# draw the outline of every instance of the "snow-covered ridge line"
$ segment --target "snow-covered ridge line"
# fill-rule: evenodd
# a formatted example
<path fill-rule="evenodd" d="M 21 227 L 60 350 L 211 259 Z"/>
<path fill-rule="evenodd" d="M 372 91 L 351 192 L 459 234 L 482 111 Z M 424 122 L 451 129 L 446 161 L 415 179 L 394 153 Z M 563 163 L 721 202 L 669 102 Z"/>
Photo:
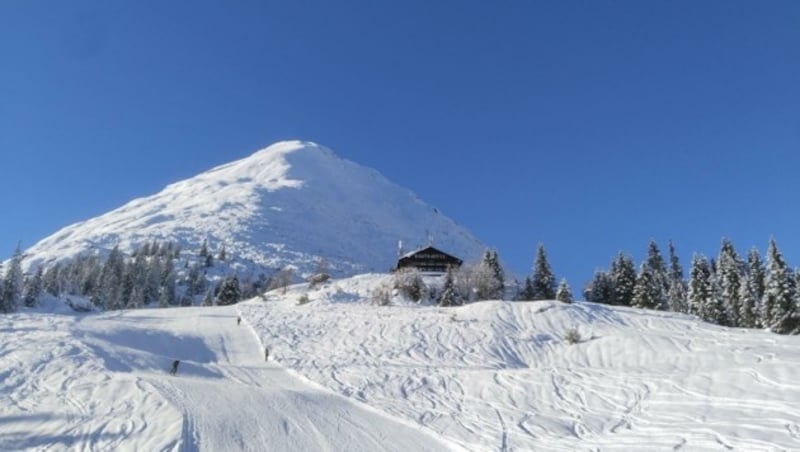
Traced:
<path fill-rule="evenodd" d="M 59 261 L 87 251 L 99 250 L 106 252 L 116 246 L 128 253 L 148 241 L 172 242 L 182 249 L 198 249 L 205 239 L 214 250 L 224 246 L 236 264 L 247 269 L 276 269 L 290 264 L 307 273 L 320 258 L 328 260 L 335 275 L 348 275 L 369 271 L 385 271 L 394 264 L 398 239 L 410 245 L 423 244 L 430 234 L 439 246 L 466 259 L 476 259 L 486 247 L 468 231 L 423 202 L 410 191 L 391 182 L 375 171 L 339 157 L 331 150 L 311 142 L 287 141 L 274 144 L 245 158 L 215 167 L 192 178 L 172 183 L 154 195 L 135 199 L 103 215 L 65 227 L 26 250 L 25 268 Z"/>

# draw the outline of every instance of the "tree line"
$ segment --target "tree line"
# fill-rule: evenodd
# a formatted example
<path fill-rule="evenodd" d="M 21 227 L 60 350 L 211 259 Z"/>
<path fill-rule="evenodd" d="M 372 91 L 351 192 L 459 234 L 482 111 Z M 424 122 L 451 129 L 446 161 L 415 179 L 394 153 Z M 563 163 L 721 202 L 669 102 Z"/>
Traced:
<path fill-rule="evenodd" d="M 235 303 L 242 299 L 254 296 L 267 288 L 269 281 L 263 274 L 256 278 L 241 278 L 236 273 L 213 280 L 206 271 L 215 266 L 216 261 L 225 261 L 229 258 L 223 245 L 215 257 L 208 249 L 208 243 L 204 241 L 197 253 L 185 253 L 183 269 L 178 268 L 175 261 L 182 255 L 179 247 L 172 242 L 161 243 L 154 241 L 136 248 L 128 257 L 115 246 L 103 259 L 97 253 L 81 254 L 72 259 L 46 266 L 39 265 L 32 275 L 24 275 L 22 271 L 22 253 L 18 245 L 5 270 L 0 293 L 0 312 L 14 312 L 22 305 L 33 307 L 44 293 L 69 300 L 70 296 L 88 299 L 92 307 L 107 310 L 140 308 L 154 304 L 161 307 L 178 306 L 189 306 L 199 302 L 204 305 L 225 305 Z"/>
<path fill-rule="evenodd" d="M 598 270 L 583 291 L 583 298 L 590 302 L 693 314 L 708 322 L 725 326 L 768 329 L 780 334 L 800 334 L 800 271 L 793 271 L 785 261 L 774 239 L 770 239 L 765 261 L 755 247 L 744 256 L 739 254 L 730 240 L 723 238 L 718 257 L 709 258 L 701 254 L 694 254 L 687 279 L 672 242 L 668 243 L 668 256 L 664 258 L 656 242 L 651 240 L 648 245 L 647 256 L 637 269 L 632 257 L 621 252 L 614 257 L 608 270 Z M 286 286 L 294 280 L 292 268 L 277 269 L 273 275 L 241 278 L 235 272 L 223 277 L 210 278 L 208 271 L 219 261 L 229 261 L 228 251 L 222 246 L 213 255 L 205 239 L 197 252 L 182 252 L 175 243 L 148 242 L 126 255 L 115 246 L 103 260 L 97 253 L 86 254 L 48 266 L 38 266 L 32 274 L 23 274 L 22 255 L 19 244 L 0 278 L 0 312 L 15 312 L 21 305 L 33 307 L 43 294 L 64 298 L 76 296 L 89 300 L 94 307 L 108 310 L 138 308 L 155 304 L 162 307 L 175 306 L 230 304 L 252 297 L 265 290 Z M 457 306 L 476 301 L 508 298 L 519 301 L 556 299 L 565 302 L 573 302 L 573 294 L 565 278 L 557 284 L 544 247 L 539 244 L 531 272 L 522 283 L 508 282 L 496 251 L 488 249 L 481 260 L 448 271 L 440 287 L 427 287 L 418 271 L 406 269 L 396 272 L 392 288 L 413 301 L 428 299 L 442 306 Z M 376 301 L 382 303 L 388 300 L 388 288 L 379 288 L 375 294 Z M 182 257 L 183 268 L 179 268 L 175 260 Z"/>
<path fill-rule="evenodd" d="M 684 278 L 684 273 L 673 245 L 669 243 L 668 262 L 664 259 L 655 241 L 650 241 L 646 257 L 637 270 L 631 257 L 620 252 L 613 260 L 609 270 L 598 270 L 593 279 L 584 289 L 584 298 L 591 302 L 693 314 L 708 322 L 724 326 L 751 328 L 767 328 L 779 334 L 800 334 L 800 272 L 792 270 L 784 259 L 774 239 L 770 239 L 765 262 L 756 248 L 750 249 L 746 256 L 739 255 L 730 239 L 723 239 L 717 259 L 694 253 L 691 263 L 688 280 Z"/>

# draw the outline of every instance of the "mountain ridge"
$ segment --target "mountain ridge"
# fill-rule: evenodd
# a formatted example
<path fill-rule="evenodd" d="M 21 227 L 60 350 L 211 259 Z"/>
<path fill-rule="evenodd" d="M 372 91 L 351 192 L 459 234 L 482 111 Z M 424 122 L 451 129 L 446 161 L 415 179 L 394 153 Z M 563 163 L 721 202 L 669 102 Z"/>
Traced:
<path fill-rule="evenodd" d="M 244 158 L 214 167 L 193 177 L 172 183 L 153 195 L 136 198 L 102 215 L 67 226 L 36 243 L 26 251 L 26 267 L 57 262 L 89 251 L 106 252 L 117 245 L 124 252 L 132 252 L 136 247 L 154 240 L 175 242 L 182 249 L 197 249 L 205 239 L 214 248 L 224 247 L 237 266 L 279 268 L 291 264 L 307 274 L 320 258 L 329 261 L 334 274 L 348 275 L 366 271 L 384 271 L 393 266 L 397 242 L 423 246 L 431 235 L 440 247 L 466 259 L 476 259 L 486 247 L 470 232 L 423 201 L 413 192 L 390 181 L 374 169 L 364 167 L 339 156 L 330 149 L 312 142 L 293 140 L 277 142 Z"/>

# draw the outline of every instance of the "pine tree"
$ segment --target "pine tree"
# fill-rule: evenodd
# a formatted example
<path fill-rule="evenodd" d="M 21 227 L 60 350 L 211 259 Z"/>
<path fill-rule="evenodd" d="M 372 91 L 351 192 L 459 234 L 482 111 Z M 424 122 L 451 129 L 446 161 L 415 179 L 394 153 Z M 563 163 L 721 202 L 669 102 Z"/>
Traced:
<path fill-rule="evenodd" d="M 217 259 L 222 262 L 226 261 L 227 259 L 227 254 L 225 245 L 223 244 L 221 247 L 220 251 L 219 251 Z"/>
<path fill-rule="evenodd" d="M 660 285 L 653 274 L 650 267 L 643 263 L 641 266 L 634 290 L 634 296 L 632 302 L 633 307 L 644 309 L 657 309 L 661 306 L 659 298 L 661 296 Z"/>
<path fill-rule="evenodd" d="M 162 278 L 162 267 L 160 259 L 155 256 L 149 257 L 146 276 L 144 282 L 144 288 L 143 292 L 145 296 L 144 304 L 149 304 L 158 301 Z"/>
<path fill-rule="evenodd" d="M 123 284 L 121 296 L 122 302 L 124 307 L 133 309 L 142 307 L 148 302 L 147 298 L 148 292 L 147 288 L 148 284 L 148 263 L 144 253 L 140 251 L 136 256 L 134 260 L 126 266 L 125 273 L 123 277 Z"/>
<path fill-rule="evenodd" d="M 720 303 L 723 309 L 723 314 L 720 320 L 720 325 L 731 326 L 739 326 L 739 315 L 742 303 L 740 298 L 740 294 L 743 276 L 743 265 L 732 243 L 729 239 L 723 239 L 718 260 L 718 268 L 717 279 L 719 287 L 719 291 Z"/>
<path fill-rule="evenodd" d="M 89 255 L 87 256 L 83 256 L 77 263 L 77 270 L 79 274 L 80 288 L 80 294 L 91 298 L 99 299 L 100 275 L 102 269 L 99 262 L 99 258 L 95 255 Z"/>
<path fill-rule="evenodd" d="M 706 257 L 702 255 L 695 254 L 692 260 L 687 300 L 689 314 L 700 316 L 705 309 L 705 305 L 710 302 L 713 293 L 711 279 L 712 278 L 710 265 Z"/>
<path fill-rule="evenodd" d="M 177 304 L 175 281 L 174 263 L 172 251 L 168 250 L 164 257 L 164 261 L 162 265 L 162 269 L 159 292 L 159 298 L 163 297 L 168 306 L 172 306 Z"/>
<path fill-rule="evenodd" d="M 452 268 L 447 271 L 442 292 L 438 299 L 439 306 L 445 307 L 458 306 L 463 305 L 463 299 L 456 289 L 455 282 L 455 272 Z"/>
<path fill-rule="evenodd" d="M 567 281 L 564 277 L 560 282 L 556 294 L 556 300 L 566 303 L 573 303 L 574 300 L 571 289 L 567 282 Z"/>
<path fill-rule="evenodd" d="M 775 240 L 771 238 L 767 254 L 767 269 L 765 281 L 765 291 L 762 304 L 764 325 L 779 334 L 786 334 L 795 330 L 797 321 L 796 310 L 794 303 L 795 294 L 794 279 L 791 271 L 783 259 L 782 255 L 778 249 Z"/>
<path fill-rule="evenodd" d="M 643 266 L 647 268 L 652 280 L 652 287 L 648 289 L 650 295 L 654 298 L 653 302 L 655 303 L 652 309 L 664 310 L 668 310 L 668 296 L 669 284 L 666 266 L 665 262 L 655 241 L 651 240 L 648 245 L 648 254 Z"/>
<path fill-rule="evenodd" d="M 472 269 L 472 279 L 476 301 L 502 299 L 504 293 L 503 272 L 499 265 L 496 254 L 491 251 L 487 250 L 483 258 L 479 264 Z"/>
<path fill-rule="evenodd" d="M 205 276 L 201 274 L 197 265 L 190 265 L 186 281 L 186 290 L 185 295 L 193 299 L 197 295 L 205 293 L 206 285 Z"/>
<path fill-rule="evenodd" d="M 670 265 L 668 273 L 668 296 L 669 308 L 673 311 L 687 313 L 688 309 L 686 297 L 686 284 L 683 278 L 683 269 L 680 263 L 672 241 L 669 241 L 669 248 Z"/>
<path fill-rule="evenodd" d="M 176 304 L 176 290 L 175 286 L 174 269 L 169 261 L 164 268 L 164 273 L 159 291 L 159 306 L 164 307 L 172 306 Z M 171 257 L 169 259 L 171 262 Z"/>
<path fill-rule="evenodd" d="M 22 259 L 23 258 L 20 244 L 18 244 L 5 272 L 3 283 L 3 312 L 12 312 L 17 310 L 21 300 L 23 284 Z"/>
<path fill-rule="evenodd" d="M 751 328 L 762 326 L 761 311 L 761 301 L 763 297 L 765 289 L 765 271 L 763 262 L 757 249 L 753 248 L 748 252 L 747 265 L 747 270 L 745 274 L 745 279 L 742 284 L 740 290 L 741 307 L 739 315 L 741 326 Z"/>
<path fill-rule="evenodd" d="M 610 274 L 601 270 L 597 270 L 591 283 L 586 286 L 584 290 L 584 298 L 586 301 L 611 305 L 616 304 L 616 294 L 613 280 Z"/>
<path fill-rule="evenodd" d="M 524 281 L 520 290 L 515 298 L 518 301 L 532 301 L 534 296 L 534 290 L 532 281 L 530 277 L 526 277 Z"/>
<path fill-rule="evenodd" d="M 202 305 L 205 306 L 213 306 L 214 304 L 214 290 L 209 288 L 206 292 L 206 293 L 204 297 Z"/>
<path fill-rule="evenodd" d="M 620 252 L 615 260 L 612 264 L 611 278 L 614 289 L 614 298 L 615 304 L 626 306 L 632 306 L 637 275 L 633 259 L 629 256 L 624 255 Z"/>
<path fill-rule="evenodd" d="M 531 279 L 532 293 L 531 300 L 550 300 L 555 299 L 556 285 L 555 278 L 547 258 L 544 246 L 539 244 L 534 265 L 532 278 Z"/>
<path fill-rule="evenodd" d="M 208 240 L 204 239 L 200 248 L 199 255 L 203 261 L 204 265 L 208 268 L 213 266 L 213 257 L 210 252 L 209 254 L 207 241 Z"/>
<path fill-rule="evenodd" d="M 241 294 L 238 276 L 234 275 L 233 277 L 226 278 L 221 285 L 217 299 L 219 305 L 229 305 L 237 303 L 240 299 L 240 294 Z"/>
<path fill-rule="evenodd" d="M 108 255 L 102 269 L 99 282 L 99 306 L 108 309 L 118 309 L 122 308 L 121 294 L 123 282 L 124 265 L 124 258 L 118 247 L 119 246 L 115 246 Z"/>
<path fill-rule="evenodd" d="M 23 293 L 23 301 L 26 307 L 34 307 L 37 303 L 38 299 L 42 293 L 43 289 L 43 270 L 40 265 L 32 277 L 26 278 Z"/>
<path fill-rule="evenodd" d="M 749 273 L 744 273 L 742 283 L 739 288 L 739 294 L 738 296 L 741 302 L 740 310 L 738 315 L 739 321 L 738 326 L 745 328 L 755 328 L 758 323 L 758 312 L 757 310 L 758 302 L 753 293 L 751 277 Z"/>
<path fill-rule="evenodd" d="M 499 260 L 498 254 L 496 250 L 492 250 L 488 264 L 493 274 L 496 285 L 495 292 L 492 298 L 498 300 L 503 300 L 505 293 L 505 275 Z"/>

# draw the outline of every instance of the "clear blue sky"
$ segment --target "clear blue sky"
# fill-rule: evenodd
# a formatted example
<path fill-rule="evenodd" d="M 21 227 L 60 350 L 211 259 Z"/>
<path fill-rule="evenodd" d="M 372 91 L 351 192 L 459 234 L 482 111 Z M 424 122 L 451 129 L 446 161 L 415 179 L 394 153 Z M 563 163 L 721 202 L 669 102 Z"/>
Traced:
<path fill-rule="evenodd" d="M 796 1 L 351 1 L 12 1 L 0 1 L 0 251 L 9 256 L 18 240 L 26 247 L 66 225 L 101 214 L 134 198 L 157 192 L 167 184 L 246 155 L 279 139 L 302 139 L 318 142 L 410 189 L 498 249 L 505 262 L 518 274 L 529 271 L 537 242 L 544 242 L 557 275 L 567 276 L 576 291 L 621 249 L 641 259 L 649 239 L 674 240 L 685 265 L 695 250 L 716 256 L 721 237 L 730 236 L 741 253 L 756 244 L 762 251 L 773 234 L 791 265 L 800 265 L 800 4 Z"/>

